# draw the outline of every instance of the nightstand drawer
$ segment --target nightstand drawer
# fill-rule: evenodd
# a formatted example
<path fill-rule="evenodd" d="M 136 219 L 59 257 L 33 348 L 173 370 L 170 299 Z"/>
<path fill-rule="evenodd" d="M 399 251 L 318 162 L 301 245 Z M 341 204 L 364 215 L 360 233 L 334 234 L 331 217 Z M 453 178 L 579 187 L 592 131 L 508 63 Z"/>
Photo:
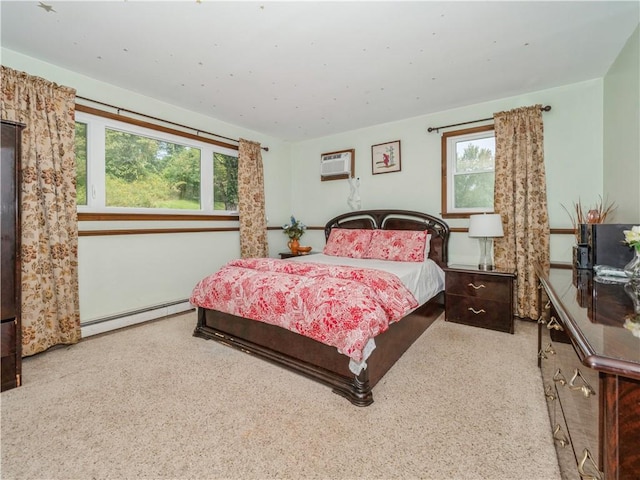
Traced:
<path fill-rule="evenodd" d="M 453 295 L 447 292 L 446 301 L 446 320 L 453 322 L 511 333 L 513 333 L 513 316 L 511 310 L 511 303 L 507 303 L 500 301 L 483 299 L 466 296 Z"/>
<path fill-rule="evenodd" d="M 446 289 L 447 295 L 459 295 L 510 303 L 512 292 L 512 278 L 476 273 L 448 271 L 446 275 Z"/>

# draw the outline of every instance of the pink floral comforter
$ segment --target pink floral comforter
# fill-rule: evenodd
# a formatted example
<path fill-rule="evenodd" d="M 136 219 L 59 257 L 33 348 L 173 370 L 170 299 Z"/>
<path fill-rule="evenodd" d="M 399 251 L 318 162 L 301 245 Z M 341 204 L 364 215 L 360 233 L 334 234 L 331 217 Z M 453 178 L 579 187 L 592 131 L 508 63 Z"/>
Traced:
<path fill-rule="evenodd" d="M 419 305 L 412 294 L 395 275 L 379 270 L 261 258 L 232 260 L 217 272 L 201 280 L 194 289 L 190 301 L 194 305 L 276 325 L 306 336 L 337 348 L 339 352 L 360 363 L 363 357 L 363 349 L 369 339 L 387 330 L 390 323 L 397 321 Z"/>

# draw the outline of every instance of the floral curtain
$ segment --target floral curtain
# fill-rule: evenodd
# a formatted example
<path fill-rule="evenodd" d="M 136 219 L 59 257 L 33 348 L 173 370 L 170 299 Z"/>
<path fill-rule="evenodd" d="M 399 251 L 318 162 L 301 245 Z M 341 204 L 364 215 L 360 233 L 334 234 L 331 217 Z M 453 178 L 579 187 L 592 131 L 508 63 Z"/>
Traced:
<path fill-rule="evenodd" d="M 238 165 L 238 188 L 241 258 L 256 257 L 268 257 L 267 229 L 265 207 L 264 178 L 260 143 L 240 139 Z"/>
<path fill-rule="evenodd" d="M 494 204 L 495 212 L 501 214 L 504 228 L 504 237 L 495 239 L 494 254 L 496 266 L 501 267 L 517 268 L 517 282 L 516 315 L 522 318 L 536 319 L 538 315 L 537 277 L 533 268 L 536 263 L 548 270 L 550 261 L 549 247 L 550 235 L 548 217 L 543 145 L 543 126 L 541 104 L 494 114 L 496 146 Z"/>
<path fill-rule="evenodd" d="M 77 266 L 77 248 L 76 175 L 74 146 L 75 138 L 75 90 L 2 66 L 2 80 L 1 115 L 3 119 L 26 124 L 22 138 L 21 196 L 20 200 L 21 218 L 22 303 L 21 307 L 23 356 L 35 354 L 57 344 L 73 344 L 81 339 Z"/>

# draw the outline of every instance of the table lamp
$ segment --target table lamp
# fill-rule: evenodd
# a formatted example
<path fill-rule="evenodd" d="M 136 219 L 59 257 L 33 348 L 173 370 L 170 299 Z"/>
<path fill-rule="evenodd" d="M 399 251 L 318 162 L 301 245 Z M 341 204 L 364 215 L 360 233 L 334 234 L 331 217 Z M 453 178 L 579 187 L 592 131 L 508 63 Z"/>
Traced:
<path fill-rule="evenodd" d="M 493 249 L 493 237 L 501 237 L 504 235 L 500 214 L 480 214 L 478 215 L 471 215 L 468 232 L 469 237 L 479 238 L 481 255 L 478 266 L 480 270 L 484 270 L 489 271 L 494 269 L 492 249 Z"/>

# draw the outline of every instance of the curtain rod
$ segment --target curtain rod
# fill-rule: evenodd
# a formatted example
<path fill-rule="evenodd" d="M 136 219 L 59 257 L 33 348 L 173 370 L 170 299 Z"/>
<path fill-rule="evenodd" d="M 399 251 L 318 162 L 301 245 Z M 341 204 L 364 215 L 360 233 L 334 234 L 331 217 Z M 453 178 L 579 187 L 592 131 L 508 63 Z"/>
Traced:
<path fill-rule="evenodd" d="M 123 108 L 112 105 L 99 101 L 76 95 L 76 98 L 111 108 L 117 110 L 118 116 L 121 111 L 161 122 L 186 129 L 195 131 L 197 136 L 201 133 L 223 139 L 235 142 L 239 142 L 239 140 L 227 137 L 210 132 L 205 131 L 188 126 L 169 121 Z M 265 151 L 269 152 L 269 147 L 260 147 Z"/>
<path fill-rule="evenodd" d="M 430 133 L 434 131 L 437 132 L 441 129 L 458 126 L 481 122 L 486 121 L 493 120 L 493 116 L 489 118 L 487 118 L 476 120 L 470 121 L 454 124 L 436 127 L 429 127 L 426 131 Z M 541 107 L 541 111 L 547 112 L 551 110 L 551 106 L 547 105 L 548 106 Z"/>

